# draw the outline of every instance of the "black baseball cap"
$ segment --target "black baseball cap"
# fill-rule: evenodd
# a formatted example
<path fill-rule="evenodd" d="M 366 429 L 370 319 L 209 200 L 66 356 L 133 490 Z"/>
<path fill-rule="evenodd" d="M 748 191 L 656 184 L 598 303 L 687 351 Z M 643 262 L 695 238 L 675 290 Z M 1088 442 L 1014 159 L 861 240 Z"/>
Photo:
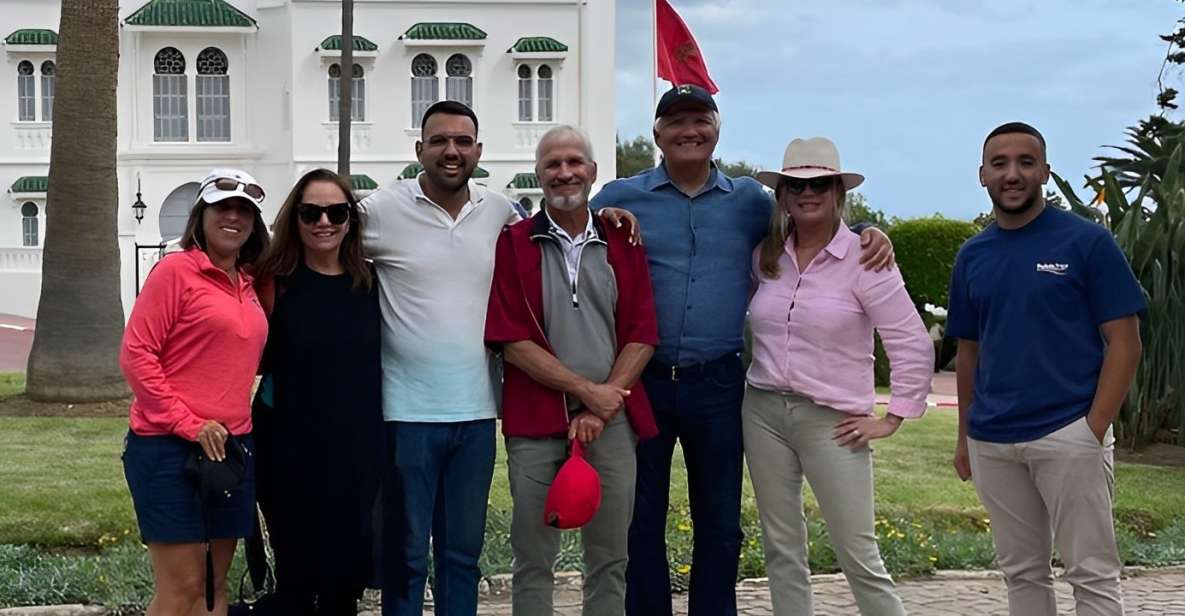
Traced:
<path fill-rule="evenodd" d="M 656 108 L 655 119 L 661 117 L 670 111 L 674 106 L 687 103 L 697 104 L 713 111 L 718 111 L 717 105 L 709 92 L 700 86 L 689 84 L 675 86 L 662 95 Z"/>

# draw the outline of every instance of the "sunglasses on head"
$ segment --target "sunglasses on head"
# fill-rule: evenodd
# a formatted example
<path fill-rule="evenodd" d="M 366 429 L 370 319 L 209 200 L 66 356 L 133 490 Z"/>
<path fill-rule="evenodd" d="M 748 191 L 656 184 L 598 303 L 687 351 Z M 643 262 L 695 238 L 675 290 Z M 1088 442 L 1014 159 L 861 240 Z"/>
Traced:
<path fill-rule="evenodd" d="M 226 191 L 235 191 L 242 187 L 245 194 L 257 201 L 261 201 L 265 198 L 265 193 L 261 186 L 257 184 L 253 184 L 242 182 L 233 178 L 217 178 L 208 182 L 200 187 L 199 192 L 207 186 L 212 185 L 219 190 Z"/>
<path fill-rule="evenodd" d="M 793 194 L 802 194 L 808 186 L 816 194 L 821 194 L 834 186 L 835 178 L 831 176 L 827 176 L 808 179 L 794 178 L 786 178 L 781 181 L 786 190 Z"/>
<path fill-rule="evenodd" d="M 321 220 L 323 214 L 327 216 L 330 223 L 336 225 L 344 224 L 350 217 L 350 207 L 347 202 L 327 205 L 321 205 L 309 203 L 302 203 L 297 206 L 296 211 L 301 222 L 311 225 L 315 224 Z"/>

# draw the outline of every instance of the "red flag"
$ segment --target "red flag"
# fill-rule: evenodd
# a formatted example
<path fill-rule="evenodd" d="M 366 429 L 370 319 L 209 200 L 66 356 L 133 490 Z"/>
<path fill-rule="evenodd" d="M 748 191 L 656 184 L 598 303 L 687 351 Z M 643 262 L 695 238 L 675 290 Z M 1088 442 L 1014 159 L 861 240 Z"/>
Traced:
<path fill-rule="evenodd" d="M 702 87 L 712 94 L 716 94 L 720 90 L 711 78 L 699 47 L 686 24 L 667 0 L 654 0 L 656 4 L 656 36 L 657 76 L 676 85 L 692 84 Z"/>

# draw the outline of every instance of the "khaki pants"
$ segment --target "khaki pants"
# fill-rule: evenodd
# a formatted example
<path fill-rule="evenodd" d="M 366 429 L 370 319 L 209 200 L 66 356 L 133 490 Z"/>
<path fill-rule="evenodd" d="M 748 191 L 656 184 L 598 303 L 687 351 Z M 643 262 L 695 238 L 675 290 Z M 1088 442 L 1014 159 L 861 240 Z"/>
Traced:
<path fill-rule="evenodd" d="M 1114 480 L 1113 437 L 1109 428 L 1102 446 L 1089 427 L 1084 417 L 1048 435 L 1034 441 L 1004 444 L 968 439 L 972 478 L 980 498 L 989 513 L 999 566 L 1007 580 L 1010 616 L 1057 616 L 1051 565 L 1051 548 L 1055 544 L 1065 566 L 1065 579 L 1073 587 L 1077 616 L 1119 616 L 1123 614 L 1120 586 L 1121 563 L 1116 548 L 1112 511 L 1112 500 Z"/>
<path fill-rule="evenodd" d="M 622 616 L 625 612 L 625 573 L 628 560 L 628 532 L 634 507 L 637 438 L 622 412 L 585 451 L 586 460 L 599 472 L 602 489 L 602 501 L 598 512 L 590 522 L 580 529 L 584 549 L 583 616 Z M 514 557 L 513 568 L 512 603 L 514 616 L 545 616 L 553 614 L 554 568 L 560 547 L 562 531 L 545 525 L 543 519 L 547 491 L 557 472 L 567 458 L 567 441 L 563 439 L 506 438 L 506 444 L 513 509 L 510 539 Z"/>
<path fill-rule="evenodd" d="M 774 612 L 777 616 L 808 616 L 813 614 L 807 544 L 807 528 L 802 501 L 803 478 L 809 482 L 818 503 L 840 566 L 851 587 L 862 616 L 905 616 L 904 608 L 880 556 L 874 529 L 873 484 L 871 449 L 855 451 L 837 445 L 832 439 L 833 426 L 850 415 L 816 404 L 797 394 L 782 394 L 747 387 L 743 405 L 744 446 L 762 524 L 765 555 Z"/>

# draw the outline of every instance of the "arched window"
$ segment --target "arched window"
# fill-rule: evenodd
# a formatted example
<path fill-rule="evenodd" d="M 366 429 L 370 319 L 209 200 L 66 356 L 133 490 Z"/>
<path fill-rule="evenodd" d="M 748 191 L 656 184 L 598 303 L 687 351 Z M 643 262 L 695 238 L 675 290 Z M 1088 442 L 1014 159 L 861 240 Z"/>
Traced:
<path fill-rule="evenodd" d="M 36 121 L 35 114 L 36 104 L 34 68 L 33 64 L 26 60 L 18 63 L 18 82 L 17 86 L 18 102 L 18 121 Z"/>
<path fill-rule="evenodd" d="M 520 65 L 517 70 L 518 80 L 518 120 L 522 122 L 528 122 L 534 119 L 533 107 L 534 108 L 533 94 L 532 71 L 530 66 L 526 65 Z"/>
<path fill-rule="evenodd" d="M 41 90 L 42 112 L 42 122 L 52 122 L 55 86 L 56 66 L 53 61 L 47 60 L 41 64 Z"/>
<path fill-rule="evenodd" d="M 26 247 L 34 247 L 39 246 L 39 218 L 38 220 L 39 209 L 35 203 L 31 202 L 27 202 L 22 205 L 21 211 L 22 219 L 22 244 Z"/>
<path fill-rule="evenodd" d="M 156 54 L 154 61 L 153 96 L 154 140 L 160 142 L 169 142 L 188 141 L 187 82 L 185 73 L 186 65 L 184 55 L 174 47 L 165 47 Z"/>
<path fill-rule="evenodd" d="M 553 76 L 551 67 L 545 64 L 540 66 L 537 71 L 538 81 L 537 87 L 538 95 L 538 119 L 542 122 L 548 122 L 553 121 L 554 116 Z"/>
<path fill-rule="evenodd" d="M 473 89 L 472 66 L 471 62 L 464 54 L 454 54 L 446 61 L 446 99 L 462 102 L 471 108 L 473 105 Z"/>
<path fill-rule="evenodd" d="M 197 142 L 227 142 L 231 140 L 231 124 L 228 64 L 227 56 L 218 48 L 208 47 L 198 54 L 197 61 L 197 74 L 195 82 L 197 117 Z"/>
<path fill-rule="evenodd" d="M 352 121 L 365 121 L 365 72 L 362 66 L 354 63 L 352 75 L 351 112 Z M 339 120 L 341 66 L 335 63 L 328 68 L 328 86 L 329 116 L 331 121 L 335 122 Z"/>
<path fill-rule="evenodd" d="M 436 59 L 428 54 L 421 53 L 414 57 L 411 64 L 411 98 L 412 128 L 419 128 L 424 114 L 428 107 L 439 99 L 439 91 L 437 74 L 438 68 Z"/>

